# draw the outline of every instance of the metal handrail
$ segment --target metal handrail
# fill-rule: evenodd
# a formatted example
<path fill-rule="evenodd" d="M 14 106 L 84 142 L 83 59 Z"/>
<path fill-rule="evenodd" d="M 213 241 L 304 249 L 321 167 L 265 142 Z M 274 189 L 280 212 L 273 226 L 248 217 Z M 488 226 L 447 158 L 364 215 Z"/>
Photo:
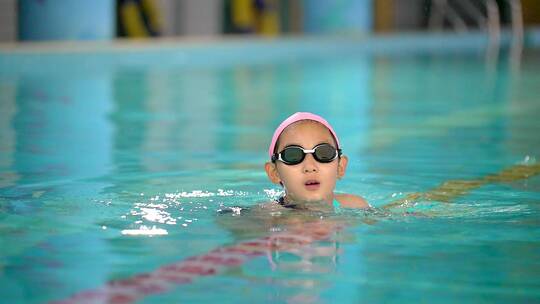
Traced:
<path fill-rule="evenodd" d="M 470 0 L 432 0 L 432 7 L 428 22 L 429 29 L 434 30 L 441 30 L 446 19 L 457 32 L 465 32 L 470 30 L 465 21 L 464 17 L 473 19 L 480 29 L 487 29 L 490 41 L 490 45 L 499 45 L 501 37 L 501 29 L 500 10 L 496 0 L 482 0 L 486 10 L 485 14 Z M 511 7 L 512 48 L 519 49 L 523 47 L 524 37 L 524 30 L 522 12 L 521 0 L 503 0 Z M 462 9 L 457 11 L 456 7 Z"/>
<path fill-rule="evenodd" d="M 499 45 L 500 41 L 501 32 L 500 19 L 500 15 L 499 8 L 495 0 L 486 0 L 487 21 L 488 25 L 488 29 L 490 40 L 490 45 L 495 46 Z"/>
<path fill-rule="evenodd" d="M 485 0 L 486 12 L 486 16 L 469 0 L 456 0 L 452 1 L 446 0 L 433 0 L 432 5 L 432 10 L 428 21 L 430 29 L 442 29 L 445 18 L 451 23 L 453 28 L 459 32 L 464 32 L 468 31 L 468 27 L 463 19 L 452 5 L 457 5 L 465 11 L 468 17 L 476 21 L 478 27 L 482 29 L 487 28 L 490 38 L 491 44 L 498 44 L 500 40 L 500 15 L 498 6 L 495 0 Z M 511 1 L 520 1 L 518 0 L 508 0 Z"/>
<path fill-rule="evenodd" d="M 518 68 L 520 64 L 521 56 L 523 50 L 524 44 L 524 28 L 521 1 L 519 0 L 506 0 L 510 2 L 511 12 L 512 34 L 512 41 L 510 53 L 510 59 L 513 67 Z"/>
<path fill-rule="evenodd" d="M 524 37 L 524 27 L 521 2 L 520 0 L 506 0 L 510 2 L 511 11 L 512 33 L 514 39 L 514 43 L 521 45 L 523 45 Z"/>

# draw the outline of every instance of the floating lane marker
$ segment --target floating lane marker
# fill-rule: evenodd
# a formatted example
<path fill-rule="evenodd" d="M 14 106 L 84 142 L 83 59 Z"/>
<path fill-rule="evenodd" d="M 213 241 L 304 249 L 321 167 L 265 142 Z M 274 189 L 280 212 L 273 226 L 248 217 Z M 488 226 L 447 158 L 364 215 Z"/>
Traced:
<path fill-rule="evenodd" d="M 487 184 L 493 183 L 512 182 L 529 178 L 536 175 L 540 174 L 540 163 L 528 165 L 515 165 L 503 170 L 498 173 L 485 176 L 480 178 L 468 180 L 450 180 L 443 183 L 439 186 L 429 191 L 408 194 L 405 198 L 399 199 L 382 207 L 386 209 L 403 206 L 419 200 L 434 201 L 445 203 L 449 202 L 457 197 L 462 196 L 475 189 Z"/>
<path fill-rule="evenodd" d="M 282 251 L 300 248 L 316 242 L 330 238 L 336 231 L 343 229 L 341 225 L 328 221 L 307 222 L 286 232 L 275 233 L 269 236 L 242 242 L 229 246 L 220 247 L 201 255 L 191 257 L 178 262 L 162 266 L 155 270 L 147 273 L 142 273 L 128 278 L 110 281 L 103 286 L 95 289 L 83 291 L 63 300 L 50 302 L 55 304 L 88 303 L 104 303 L 117 304 L 132 303 L 149 295 L 161 293 L 168 291 L 179 285 L 190 284 L 199 278 L 216 275 L 230 268 L 239 266 L 254 258 L 267 255 L 272 251 L 278 250 Z"/>

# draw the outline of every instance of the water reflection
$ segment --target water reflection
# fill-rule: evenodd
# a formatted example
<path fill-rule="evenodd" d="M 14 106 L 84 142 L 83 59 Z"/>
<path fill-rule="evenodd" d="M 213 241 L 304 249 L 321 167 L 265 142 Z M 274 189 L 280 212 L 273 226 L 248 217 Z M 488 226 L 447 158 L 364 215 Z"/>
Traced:
<path fill-rule="evenodd" d="M 70 279 L 90 266 L 94 255 L 104 255 L 104 242 L 98 235 L 86 232 L 75 237 L 70 233 L 86 231 L 100 215 L 99 209 L 88 208 L 88 201 L 104 189 L 106 184 L 90 180 L 108 174 L 111 166 L 112 127 L 107 118 L 112 106 L 110 74 L 78 74 L 48 73 L 37 70 L 35 74 L 23 74 L 3 79 L 2 86 L 8 84 L 12 90 L 2 91 L 2 121 L 2 163 L 0 168 L 3 178 L 0 187 L 0 210 L 2 210 L 3 232 L 0 243 L 11 245 L 3 246 L 2 259 L 7 261 L 1 279 L 11 281 L 9 289 L 13 291 L 13 300 L 37 301 L 46 299 L 56 289 L 69 290 L 75 288 L 83 288 L 90 281 L 102 280 L 107 263 L 96 263 L 89 274 L 82 280 Z M 84 266 L 74 262 L 67 248 L 78 248 L 78 258 L 89 262 Z M 31 285 L 32 293 L 26 290 Z"/>
<path fill-rule="evenodd" d="M 338 283 L 333 281 L 340 279 L 335 275 L 345 272 L 362 278 L 364 265 L 359 258 L 362 247 L 349 245 L 354 242 L 354 236 L 345 230 L 357 225 L 358 218 L 335 214 L 332 210 L 322 211 L 307 211 L 295 210 L 270 203 L 261 205 L 248 209 L 221 213 L 216 220 L 220 226 L 231 232 L 236 244 L 243 244 L 246 250 L 259 250 L 264 253 L 261 258 L 256 259 L 236 269 L 230 269 L 228 276 L 238 277 L 253 283 L 265 283 L 268 287 L 263 292 L 264 298 L 301 304 L 305 301 L 322 301 L 329 296 L 331 290 L 341 284 L 350 285 L 348 281 Z M 348 300 L 357 298 L 357 292 L 354 287 L 341 292 L 340 297 Z"/>
<path fill-rule="evenodd" d="M 468 56 L 442 56 L 438 55 L 399 57 L 377 57 L 374 71 L 374 83 L 373 124 L 369 129 L 369 154 L 374 158 L 372 163 L 383 164 L 378 160 L 386 160 L 388 165 L 383 168 L 370 166 L 368 170 L 390 172 L 396 177 L 418 171 L 427 178 L 424 182 L 433 183 L 465 176 L 473 177 L 492 172 L 521 161 L 525 156 L 534 154 L 539 146 L 531 134 L 537 129 L 530 115 L 539 111 L 535 102 L 522 96 L 523 92 L 536 91 L 526 84 L 537 77 L 524 70 L 522 78 L 510 72 L 505 59 L 501 60 L 496 70 L 491 72 L 482 69 L 482 58 L 472 54 Z M 506 153 L 510 145 L 515 153 Z M 529 138 L 527 143 L 517 138 Z M 519 132 L 509 131 L 519 127 Z"/>
<path fill-rule="evenodd" d="M 16 80 L 16 94 L 11 99 L 5 98 L 7 104 L 12 103 L 11 109 L 16 113 L 11 117 L 7 117 L 8 128 L 14 136 L 2 143 L 2 149 L 16 148 L 10 152 L 14 160 L 10 169 L 20 175 L 18 185 L 45 184 L 54 184 L 60 181 L 71 181 L 99 176 L 107 173 L 111 163 L 110 157 L 112 129 L 106 117 L 111 108 L 111 84 L 107 75 L 87 75 L 83 77 L 73 77 L 69 75 L 45 75 L 43 76 L 25 76 Z"/>
<path fill-rule="evenodd" d="M 216 185 L 211 191 L 221 186 L 234 187 L 252 183 L 255 175 L 257 184 L 265 182 L 262 166 L 265 160 L 265 150 L 274 127 L 285 117 L 296 111 L 311 111 L 319 113 L 335 123 L 337 129 L 351 130 L 342 134 L 350 144 L 349 154 L 358 151 L 352 147 L 365 145 L 364 129 L 368 127 L 370 60 L 366 57 L 351 57 L 339 63 L 329 60 L 311 59 L 305 64 L 273 64 L 241 65 L 233 67 L 188 67 L 150 70 L 120 68 L 113 73 L 115 110 L 111 113 L 116 131 L 114 140 L 115 170 L 114 177 L 126 177 L 116 181 L 109 192 L 115 193 L 119 189 L 145 193 L 148 183 L 162 191 L 199 189 L 202 184 Z M 260 187 L 245 190 L 261 191 Z M 177 185 L 173 190 L 169 187 L 173 184 Z M 247 177 L 238 176 L 238 171 Z"/>
<path fill-rule="evenodd" d="M 77 182 L 107 174 L 111 165 L 111 147 L 112 129 L 106 117 L 111 110 L 111 85 L 108 75 L 73 75 L 38 73 L 34 75 L 22 75 L 12 78 L 7 78 L 2 84 L 7 90 L 2 90 L 3 125 L 1 147 L 2 153 L 0 171 L 2 176 L 0 188 L 3 197 L 10 200 L 1 206 L 15 213 L 31 213 L 42 204 L 45 195 L 58 196 L 86 194 L 90 195 L 99 193 L 105 185 L 97 183 L 86 183 L 84 187 L 74 186 Z"/>
<path fill-rule="evenodd" d="M 15 170 L 13 168 L 15 160 L 16 140 L 16 133 L 12 125 L 13 118 L 16 113 L 16 84 L 12 81 L 8 81 L 6 82 L 0 82 L 0 153 L 0 189 L 15 185 L 20 178 L 19 173 Z"/>

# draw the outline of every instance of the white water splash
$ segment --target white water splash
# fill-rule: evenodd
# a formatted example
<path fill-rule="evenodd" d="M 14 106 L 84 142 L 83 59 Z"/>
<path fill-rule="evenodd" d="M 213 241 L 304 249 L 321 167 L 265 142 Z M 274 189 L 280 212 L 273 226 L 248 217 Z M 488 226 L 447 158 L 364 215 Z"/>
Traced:
<path fill-rule="evenodd" d="M 144 225 L 140 225 L 139 229 L 126 229 L 121 231 L 122 235 L 129 235 L 136 236 L 140 235 L 151 236 L 162 235 L 166 235 L 168 234 L 167 230 L 161 228 L 157 228 L 156 226 L 149 227 Z"/>

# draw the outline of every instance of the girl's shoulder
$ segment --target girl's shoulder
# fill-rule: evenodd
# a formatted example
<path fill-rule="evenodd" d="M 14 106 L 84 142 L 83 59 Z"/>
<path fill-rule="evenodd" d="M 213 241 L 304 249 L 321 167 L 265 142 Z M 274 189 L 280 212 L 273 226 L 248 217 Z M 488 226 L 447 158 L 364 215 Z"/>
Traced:
<path fill-rule="evenodd" d="M 342 207 L 351 208 L 366 208 L 370 207 L 370 206 L 367 201 L 363 198 L 359 196 L 351 194 L 335 194 L 335 199 L 339 202 Z"/>

